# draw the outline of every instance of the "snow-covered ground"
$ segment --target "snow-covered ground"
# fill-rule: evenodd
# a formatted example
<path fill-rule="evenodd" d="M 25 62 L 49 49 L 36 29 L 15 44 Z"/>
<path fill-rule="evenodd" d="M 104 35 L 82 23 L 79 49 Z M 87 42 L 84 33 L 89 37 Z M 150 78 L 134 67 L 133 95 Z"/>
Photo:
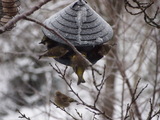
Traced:
<path fill-rule="evenodd" d="M 64 81 L 60 78 L 58 73 L 53 70 L 49 63 L 53 65 L 57 64 L 62 71 L 66 68 L 65 67 L 51 58 L 47 59 L 38 60 L 38 55 L 47 49 L 44 46 L 39 44 L 43 35 L 41 29 L 41 27 L 30 22 L 22 20 L 16 24 L 16 27 L 11 31 L 5 33 L 0 36 L 0 120 L 25 120 L 25 118 L 20 118 L 21 114 L 17 110 L 17 109 L 23 114 L 33 120 L 70 120 L 73 119 L 49 101 L 54 99 L 54 93 L 57 89 L 79 101 L 79 100 L 74 94 L 70 92 Z M 157 86 L 156 90 L 159 91 L 160 78 L 160 74 L 156 75 L 156 56 L 155 35 L 159 40 L 159 32 L 153 28 L 148 27 L 141 18 L 141 16 L 131 16 L 127 13 L 123 12 L 123 14 L 118 17 L 120 21 L 120 28 L 118 32 L 115 36 L 118 40 L 116 45 L 118 57 L 122 64 L 128 78 L 133 88 L 136 86 L 137 80 L 141 79 L 137 89 L 137 93 L 141 91 L 147 84 L 148 86 L 142 93 L 137 100 L 140 109 L 142 113 L 142 118 L 146 119 L 150 109 L 149 99 L 152 99 L 154 85 L 154 81 L 157 76 Z M 115 90 L 114 113 L 113 117 L 116 120 L 120 120 L 122 112 L 122 98 L 123 100 L 123 114 L 124 116 L 128 104 L 130 103 L 130 96 L 127 85 L 125 83 L 119 71 L 112 73 L 108 66 L 106 70 L 107 71 L 106 76 L 111 74 L 115 75 L 115 84 L 114 82 Z M 87 103 L 92 105 L 94 101 L 95 95 L 97 92 L 92 82 L 93 79 L 91 70 L 85 70 L 84 76 L 86 83 L 78 86 L 76 85 L 77 81 L 77 75 L 73 71 L 73 69 L 69 67 L 67 70 L 66 75 L 68 81 L 72 79 L 72 86 L 76 93 Z M 62 0 L 56 1 L 56 3 L 48 3 L 39 10 L 34 13 L 31 17 L 32 17 L 42 22 L 51 15 L 58 11 L 65 6 L 74 0 Z M 88 107 L 81 105 L 77 105 L 76 103 L 72 103 L 66 110 L 74 116 L 79 119 L 78 113 L 82 115 L 83 120 L 92 120 L 94 116 L 93 112 L 85 108 Z M 94 67 L 101 72 L 103 72 L 104 65 L 110 66 L 105 60 L 114 60 L 116 65 L 115 59 L 105 56 L 94 65 Z M 23 1 L 20 12 L 23 12 L 36 5 L 37 1 L 30 1 L 32 0 Z M 160 105 L 160 95 L 158 91 L 155 97 L 155 106 L 154 113 Z M 95 78 L 97 82 L 101 82 L 102 76 L 95 73 L 96 74 Z M 125 96 L 122 97 L 123 91 Z M 153 120 L 157 120 L 156 116 Z M 99 116 L 98 119 L 102 120 Z"/>

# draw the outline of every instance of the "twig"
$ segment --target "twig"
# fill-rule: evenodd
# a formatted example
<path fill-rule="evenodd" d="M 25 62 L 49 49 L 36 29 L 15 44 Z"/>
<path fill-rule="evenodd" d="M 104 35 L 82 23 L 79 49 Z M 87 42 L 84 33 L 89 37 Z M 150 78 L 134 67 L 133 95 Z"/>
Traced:
<path fill-rule="evenodd" d="M 96 114 L 94 112 L 93 119 L 94 120 L 99 120 L 96 118 Z"/>
<path fill-rule="evenodd" d="M 160 29 L 160 25 L 157 21 L 156 23 L 155 20 L 158 15 L 159 11 L 159 7 L 157 7 L 157 9 L 153 17 L 151 17 L 147 14 L 146 10 L 147 12 L 147 9 L 151 7 L 154 3 L 153 1 L 148 3 L 142 3 L 136 0 L 131 0 L 137 5 L 135 6 L 134 6 L 127 1 L 129 0 L 124 0 L 125 2 L 125 7 L 126 11 L 132 15 L 137 15 L 143 13 L 144 14 L 144 18 L 145 22 L 151 26 L 155 27 L 159 29 Z M 139 12 L 135 13 L 131 12 L 128 8 L 129 7 L 135 9 L 141 10 Z"/>
<path fill-rule="evenodd" d="M 136 97 L 133 99 L 132 103 L 134 103 L 142 93 L 148 86 L 148 84 L 144 87 L 143 87 Z"/>
<path fill-rule="evenodd" d="M 160 116 L 160 108 L 156 113 L 151 116 L 151 119 L 156 116 L 158 116 L 159 118 L 158 113 Z M 158 120 L 158 119 L 157 118 L 157 120 Z"/>
<path fill-rule="evenodd" d="M 72 83 L 67 81 L 65 76 L 66 72 L 66 70 L 64 70 L 64 72 L 61 71 L 59 67 L 55 64 L 56 68 L 50 63 L 51 66 L 59 75 L 65 82 L 70 89 L 77 97 L 82 103 L 85 103 L 81 98 L 74 90 L 71 85 L 71 84 Z"/>
<path fill-rule="evenodd" d="M 150 100 L 152 99 L 149 100 L 150 106 L 150 110 L 148 115 L 147 120 L 151 120 L 151 118 L 153 111 L 153 104 L 151 103 L 154 103 Z"/>
<path fill-rule="evenodd" d="M 106 115 L 105 112 L 101 112 L 99 109 L 95 108 L 94 109 L 90 107 L 89 107 L 85 109 L 87 109 L 87 110 L 95 114 L 96 115 L 102 115 L 108 119 L 106 120 L 113 120 L 113 119 Z M 92 111 L 93 109 L 95 111 Z M 91 108 L 92 110 L 90 110 Z M 90 109 L 89 110 L 89 108 L 90 108 Z M 95 112 L 96 111 L 98 112 Z"/>
<path fill-rule="evenodd" d="M 97 88 L 98 93 L 97 94 L 96 98 L 94 102 L 94 106 L 96 106 L 96 104 L 99 98 L 101 92 L 106 80 L 110 77 L 109 75 L 106 79 L 105 76 L 105 68 L 107 67 L 104 67 L 104 70 L 103 77 L 100 84 L 100 88 L 99 89 Z"/>
<path fill-rule="evenodd" d="M 64 109 L 66 108 L 62 108 L 58 106 L 52 101 L 50 100 L 51 103 L 55 105 L 55 106 L 63 111 L 75 120 L 79 120 L 76 118 L 68 112 Z"/>
<path fill-rule="evenodd" d="M 92 72 L 93 84 L 98 91 L 97 83 L 96 82 L 95 75 L 93 69 L 91 70 Z"/>
<path fill-rule="evenodd" d="M 118 56 L 115 55 L 115 56 L 117 60 L 116 61 L 118 62 L 116 62 L 121 75 L 123 79 L 126 83 L 129 89 L 130 94 L 131 98 L 133 95 L 133 91 L 130 83 L 129 80 L 126 75 L 125 71 L 122 66 L 122 63 L 119 61 Z M 139 119 L 140 120 L 142 120 L 140 112 L 136 101 L 134 101 L 135 110 L 136 114 Z"/>
<path fill-rule="evenodd" d="M 83 118 L 82 115 L 82 113 L 78 113 L 80 112 L 76 109 L 75 110 L 76 112 L 81 119 Z"/>
<path fill-rule="evenodd" d="M 124 114 L 123 110 L 124 106 L 124 90 L 125 82 L 123 80 L 122 89 L 122 93 L 121 97 L 122 95 L 121 102 L 121 120 L 125 119 L 124 118 L 123 114 Z"/>
<path fill-rule="evenodd" d="M 91 70 L 92 72 L 93 84 L 97 91 L 99 91 L 99 88 L 97 87 L 101 86 L 104 80 L 105 76 L 106 65 L 105 64 L 103 71 L 103 73 L 98 75 L 103 75 L 102 78 L 101 83 L 99 84 L 96 83 L 95 74 L 94 73 L 94 69 Z"/>
<path fill-rule="evenodd" d="M 160 48 L 159 39 L 156 39 L 156 67 L 155 78 L 154 82 L 153 91 L 152 100 L 150 100 L 150 109 L 147 120 L 150 120 L 152 117 L 153 112 L 153 108 L 155 103 L 156 89 L 158 81 L 159 67 L 159 58 L 160 60 L 159 56 L 159 52 Z"/>
<path fill-rule="evenodd" d="M 80 103 L 79 104 L 86 106 L 86 107 L 95 111 L 97 111 L 97 115 L 102 115 L 109 120 L 112 120 L 112 118 L 111 118 L 104 113 L 106 112 L 103 112 L 100 110 L 95 106 L 87 104 L 83 99 L 82 101 L 82 98 L 77 94 L 79 93 L 76 93 L 74 89 L 72 87 L 71 82 L 68 82 L 65 76 L 65 74 L 66 70 L 65 69 L 63 73 L 57 65 L 56 64 L 56 68 L 51 64 L 50 64 L 52 68 L 56 71 L 57 71 L 58 74 L 59 72 L 60 77 L 64 80 L 67 85 L 72 93 L 80 100 Z"/>
<path fill-rule="evenodd" d="M 127 108 L 126 113 L 124 119 L 124 120 L 128 118 L 128 113 L 130 109 L 133 104 L 135 105 L 137 104 L 135 104 L 136 102 L 136 101 L 145 89 L 147 88 L 148 84 L 140 90 L 141 91 L 137 94 L 136 98 L 135 96 L 138 86 L 138 85 L 140 81 L 141 80 L 139 80 L 136 85 L 136 87 L 132 96 L 132 98 L 131 103 L 127 105 Z M 136 108 L 136 107 L 135 106 L 135 108 Z M 138 117 L 138 116 L 137 115 L 137 117 Z M 139 117 L 139 119 L 140 119 L 140 118 Z"/>
<path fill-rule="evenodd" d="M 19 113 L 20 113 L 21 117 L 20 115 L 19 118 L 23 118 L 27 120 L 32 120 L 24 114 L 22 113 L 17 109 L 16 111 Z"/>
<path fill-rule="evenodd" d="M 137 92 L 138 86 L 140 82 L 141 78 L 140 78 L 137 83 L 135 89 L 133 93 L 132 100 L 132 102 L 135 98 L 135 96 Z"/>

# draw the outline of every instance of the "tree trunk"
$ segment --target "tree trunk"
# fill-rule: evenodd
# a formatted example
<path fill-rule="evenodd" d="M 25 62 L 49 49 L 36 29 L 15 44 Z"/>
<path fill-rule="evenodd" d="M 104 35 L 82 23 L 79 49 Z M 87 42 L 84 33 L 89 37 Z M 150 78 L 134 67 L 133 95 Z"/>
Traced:
<path fill-rule="evenodd" d="M 115 77 L 114 72 L 115 74 L 117 70 L 115 68 L 115 61 L 113 59 L 115 58 L 111 55 L 113 54 L 108 54 L 106 58 L 110 57 L 109 58 L 111 59 L 106 59 L 107 69 L 106 68 L 106 73 L 110 72 L 110 74 L 106 81 L 104 89 L 101 97 L 102 99 L 101 104 L 100 102 L 99 106 L 106 114 L 107 115 L 111 117 L 113 116 L 114 108 L 114 91 L 115 87 L 114 85 L 115 81 Z M 111 41 L 113 42 L 111 43 L 116 43 L 117 41 L 116 35 L 117 35 L 119 28 L 119 24 L 117 24 L 118 19 L 118 15 L 120 14 L 123 7 L 123 0 L 119 1 L 115 0 L 95 0 L 94 3 L 92 2 L 94 5 L 94 7 L 97 6 L 96 9 L 96 10 L 102 17 L 106 19 L 109 24 L 115 27 L 114 30 L 114 35 Z M 112 50 L 113 53 L 116 54 L 116 48 L 115 46 Z M 109 71 L 108 69 L 109 67 Z"/>

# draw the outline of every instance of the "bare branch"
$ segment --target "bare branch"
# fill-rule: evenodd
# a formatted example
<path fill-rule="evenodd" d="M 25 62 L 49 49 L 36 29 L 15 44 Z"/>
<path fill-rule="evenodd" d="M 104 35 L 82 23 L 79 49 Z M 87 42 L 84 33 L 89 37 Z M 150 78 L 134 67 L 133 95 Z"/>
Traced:
<path fill-rule="evenodd" d="M 105 85 L 105 81 L 110 77 L 109 75 L 106 79 L 105 77 L 105 73 L 106 65 L 104 68 L 103 76 L 100 84 L 96 86 L 98 92 L 94 102 L 94 105 L 95 107 L 98 100 L 103 87 Z M 100 88 L 97 87 L 100 86 Z"/>
<path fill-rule="evenodd" d="M 83 118 L 82 115 L 82 113 L 78 113 L 80 112 L 76 109 L 75 110 L 76 112 L 81 119 Z"/>
<path fill-rule="evenodd" d="M 157 7 L 157 9 L 154 15 L 154 17 L 150 17 L 147 13 L 147 11 L 146 13 L 147 9 L 148 9 L 155 3 L 151 1 L 152 2 L 146 3 L 142 3 L 136 0 L 132 0 L 136 5 L 137 6 L 133 6 L 130 2 L 129 4 L 128 0 L 124 0 L 125 2 L 125 7 L 126 11 L 132 15 L 138 15 L 143 13 L 144 14 L 144 18 L 145 22 L 151 26 L 155 27 L 159 29 L 160 29 L 160 25 L 157 21 L 156 23 L 155 20 L 159 12 L 159 7 Z M 139 10 L 139 12 L 133 13 L 135 12 L 131 12 L 128 8 L 129 7 L 130 8 Z"/>
<path fill-rule="evenodd" d="M 50 102 L 56 106 L 58 108 L 63 111 L 75 120 L 79 120 L 72 115 L 66 110 L 64 109 L 66 108 L 62 108 L 56 105 L 56 103 L 54 103 L 54 102 L 50 100 Z"/>
<path fill-rule="evenodd" d="M 58 68 L 56 68 L 51 64 L 50 63 L 51 66 L 59 75 L 65 82 L 69 88 L 70 90 L 80 101 L 78 104 L 80 104 L 86 106 L 86 107 L 95 111 L 97 111 L 96 115 L 97 114 L 98 115 L 102 115 L 109 120 L 112 120 L 112 118 L 111 118 L 104 113 L 106 112 L 103 112 L 96 107 L 97 106 L 87 104 L 83 99 L 82 101 L 82 98 L 77 94 L 79 93 L 76 93 L 74 89 L 73 89 L 70 81 L 69 83 L 65 76 L 65 74 L 66 70 L 65 69 L 63 73 L 57 65 L 55 66 Z M 103 87 L 103 84 L 102 85 Z"/>
<path fill-rule="evenodd" d="M 24 114 L 22 113 L 17 109 L 16 111 L 19 113 L 20 113 L 21 117 L 20 115 L 19 118 L 23 118 L 27 120 L 32 120 Z"/>
<path fill-rule="evenodd" d="M 130 83 L 128 78 L 127 77 L 126 73 L 122 65 L 122 64 L 119 59 L 117 55 L 115 55 L 115 56 L 117 60 L 116 61 L 118 62 L 116 62 L 121 75 L 123 79 L 126 83 L 129 89 L 130 94 L 131 98 L 133 96 L 134 92 L 133 91 Z M 140 119 L 138 120 L 142 120 L 142 118 L 139 110 L 138 105 L 136 101 L 133 102 L 133 103 L 135 107 L 135 110 L 137 117 Z M 113 53 L 113 55 L 114 55 L 114 54 Z M 133 99 L 134 98 L 132 98 L 132 99 Z"/>
<path fill-rule="evenodd" d="M 137 91 L 140 80 L 139 79 L 136 85 L 136 87 L 133 93 L 131 103 L 127 105 L 126 113 L 124 119 L 124 120 L 128 118 L 128 113 L 131 108 L 132 104 L 133 105 L 136 105 L 135 108 L 136 108 L 136 106 L 138 107 L 136 101 L 145 89 L 147 88 L 148 84 L 140 90 L 140 91 L 135 98 L 136 91 Z M 138 117 L 138 116 L 137 115 L 137 117 Z M 140 118 L 139 117 L 139 119 L 140 119 Z M 136 103 L 136 104 L 135 104 L 135 103 Z"/>
<path fill-rule="evenodd" d="M 151 116 L 151 119 L 154 118 L 155 116 L 158 116 L 159 117 L 160 116 L 160 109 L 157 112 L 155 112 L 156 113 Z M 159 116 L 158 116 L 159 115 Z M 158 120 L 158 119 L 157 119 Z"/>

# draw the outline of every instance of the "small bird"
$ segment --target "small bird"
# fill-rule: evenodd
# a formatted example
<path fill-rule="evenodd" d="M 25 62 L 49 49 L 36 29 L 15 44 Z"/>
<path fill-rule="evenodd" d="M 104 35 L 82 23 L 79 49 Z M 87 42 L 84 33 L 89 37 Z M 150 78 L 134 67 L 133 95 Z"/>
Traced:
<path fill-rule="evenodd" d="M 54 101 L 57 106 L 62 107 L 64 108 L 69 106 L 71 102 L 77 102 L 77 101 L 70 97 L 65 95 L 59 91 L 56 91 L 55 96 L 55 97 Z"/>
<path fill-rule="evenodd" d="M 86 64 L 86 62 L 81 58 L 82 57 L 76 54 L 72 56 L 71 59 L 71 65 L 74 71 L 77 75 L 78 76 L 78 80 L 77 85 L 79 85 L 81 83 L 85 83 L 85 81 L 83 77 L 83 74 L 85 70 L 86 68 L 87 70 L 88 64 Z M 87 56 L 85 54 L 81 54 L 85 57 Z"/>
<path fill-rule="evenodd" d="M 42 55 L 39 56 L 39 60 L 40 59 L 43 57 L 48 57 L 59 58 L 65 55 L 69 50 L 63 46 L 59 46 L 61 45 L 54 47 L 48 50 L 47 51 L 47 52 Z"/>

